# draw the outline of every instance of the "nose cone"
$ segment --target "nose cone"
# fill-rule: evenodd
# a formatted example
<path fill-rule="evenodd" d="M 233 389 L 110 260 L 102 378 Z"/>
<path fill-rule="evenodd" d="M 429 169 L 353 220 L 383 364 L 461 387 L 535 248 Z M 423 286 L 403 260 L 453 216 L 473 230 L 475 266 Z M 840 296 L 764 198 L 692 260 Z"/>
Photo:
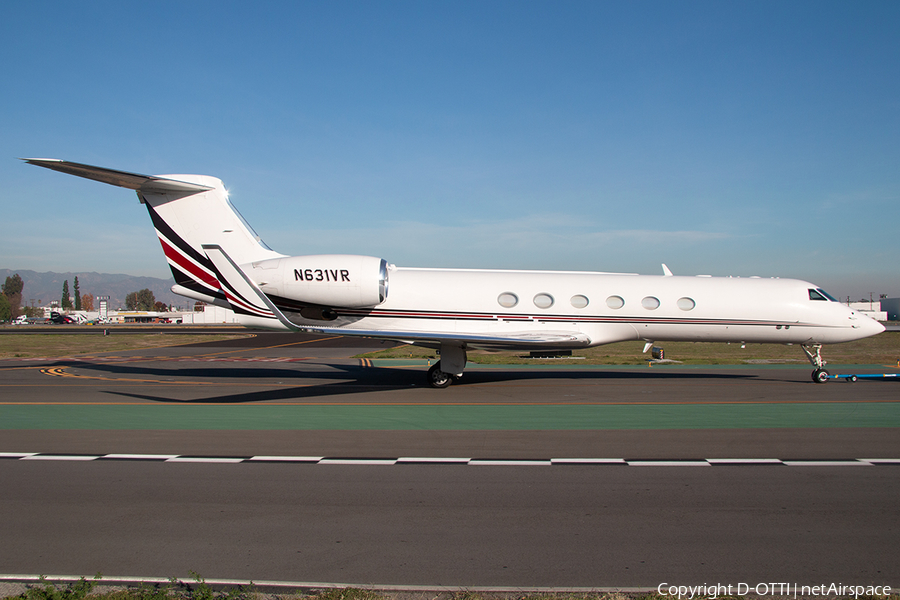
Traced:
<path fill-rule="evenodd" d="M 867 336 L 872 336 L 882 332 L 886 329 L 884 325 L 877 321 L 871 318 L 866 317 L 867 322 L 865 323 L 863 327 L 866 332 Z"/>
<path fill-rule="evenodd" d="M 873 318 L 853 312 L 855 324 L 853 326 L 856 335 L 854 339 L 861 339 L 873 336 L 885 331 L 885 326 Z"/>

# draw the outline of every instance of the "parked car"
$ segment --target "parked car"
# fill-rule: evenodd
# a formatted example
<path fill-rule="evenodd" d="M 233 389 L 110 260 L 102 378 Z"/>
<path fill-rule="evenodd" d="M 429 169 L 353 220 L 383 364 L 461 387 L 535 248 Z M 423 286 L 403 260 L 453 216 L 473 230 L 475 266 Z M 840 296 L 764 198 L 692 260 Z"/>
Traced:
<path fill-rule="evenodd" d="M 63 314 L 53 311 L 50 317 L 50 322 L 54 324 L 76 324 L 77 322 L 72 318 L 67 315 Z"/>

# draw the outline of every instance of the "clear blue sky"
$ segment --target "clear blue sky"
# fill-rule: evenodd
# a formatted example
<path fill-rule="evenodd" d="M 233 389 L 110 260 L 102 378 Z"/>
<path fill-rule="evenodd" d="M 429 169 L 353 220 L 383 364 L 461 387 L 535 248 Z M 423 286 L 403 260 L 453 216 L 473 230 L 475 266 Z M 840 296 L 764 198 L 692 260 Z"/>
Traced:
<path fill-rule="evenodd" d="M 148 174 L 197 173 L 222 177 L 235 204 L 271 247 L 288 254 L 355 253 L 380 256 L 401 266 L 567 269 L 660 273 L 663 261 L 677 274 L 789 276 L 814 281 L 838 296 L 900 295 L 900 3 L 892 1 L 612 2 L 420 2 L 13 2 L 0 8 L 0 179 L 0 267 L 44 271 L 93 271 L 169 276 L 147 214 L 132 192 L 24 165 L 16 157 L 60 158 Z"/>

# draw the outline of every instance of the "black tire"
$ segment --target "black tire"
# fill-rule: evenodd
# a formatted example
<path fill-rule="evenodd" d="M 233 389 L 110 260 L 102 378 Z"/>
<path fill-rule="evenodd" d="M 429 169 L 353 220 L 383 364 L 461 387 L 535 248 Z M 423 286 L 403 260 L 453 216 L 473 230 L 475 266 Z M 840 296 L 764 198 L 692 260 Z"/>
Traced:
<path fill-rule="evenodd" d="M 821 369 L 816 369 L 812 374 L 812 380 L 816 383 L 825 383 L 828 381 L 829 375 L 828 371 Z"/>
<path fill-rule="evenodd" d="M 855 383 L 858 379 L 856 375 L 851 375 L 848 379 L 849 382 Z"/>
<path fill-rule="evenodd" d="M 440 370 L 440 362 L 435 363 L 428 371 L 427 377 L 429 385 L 432 387 L 440 389 L 448 387 L 452 382 L 454 378 L 451 374 L 446 373 Z"/>

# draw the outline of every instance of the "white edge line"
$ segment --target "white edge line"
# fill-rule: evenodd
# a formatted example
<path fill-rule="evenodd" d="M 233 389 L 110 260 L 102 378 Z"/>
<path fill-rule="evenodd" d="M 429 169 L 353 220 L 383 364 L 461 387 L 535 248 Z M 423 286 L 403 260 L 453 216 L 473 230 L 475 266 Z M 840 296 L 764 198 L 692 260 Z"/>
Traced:
<path fill-rule="evenodd" d="M 626 459 L 616 458 L 555 458 L 550 460 L 552 464 L 608 464 L 625 465 L 627 464 Z"/>
<path fill-rule="evenodd" d="M 25 456 L 20 459 L 23 460 L 35 460 L 58 461 L 93 461 L 101 457 L 97 455 L 86 456 L 88 455 L 61 455 L 39 454 L 34 454 L 36 455 Z"/>
<path fill-rule="evenodd" d="M 711 458 L 705 460 L 712 464 L 781 464 L 784 462 L 780 459 L 772 458 Z"/>
<path fill-rule="evenodd" d="M 449 457 L 445 458 L 435 457 L 401 457 L 397 459 L 397 463 L 441 463 L 468 464 L 472 459 L 470 458 L 453 458 Z"/>
<path fill-rule="evenodd" d="M 323 465 L 394 465 L 398 461 L 395 459 L 332 459 L 326 458 L 321 460 L 318 464 Z"/>
<path fill-rule="evenodd" d="M 514 460 L 516 459 L 504 460 L 478 459 L 473 459 L 467 464 L 475 466 L 551 466 L 552 462 L 549 460 Z"/>
<path fill-rule="evenodd" d="M 315 463 L 319 462 L 325 457 L 303 456 L 253 456 L 247 460 L 250 461 L 279 462 L 292 462 Z"/>
<path fill-rule="evenodd" d="M 215 463 L 232 464 L 244 462 L 247 459 L 241 458 L 203 457 L 186 457 L 179 456 L 165 460 L 165 462 L 180 463 Z"/>
<path fill-rule="evenodd" d="M 108 454 L 100 457 L 106 459 L 129 460 L 170 460 L 178 457 L 179 455 L 132 454 Z"/>
<path fill-rule="evenodd" d="M 783 464 L 790 466 L 832 466 L 874 466 L 872 463 L 858 460 L 838 460 L 834 461 L 820 460 L 785 460 Z"/>
<path fill-rule="evenodd" d="M 456 457 L 400 457 L 395 459 L 331 458 L 312 456 L 263 455 L 250 457 L 212 457 L 153 454 L 62 455 L 19 452 L 0 452 L 0 459 L 63 461 L 94 461 L 100 459 L 230 464 L 249 462 L 312 463 L 318 464 L 349 465 L 432 464 L 466 464 L 480 466 L 536 466 L 559 465 L 616 465 L 669 467 L 676 466 L 749 465 L 822 466 L 853 466 L 900 465 L 900 458 L 867 458 L 836 460 L 800 459 L 786 460 L 774 458 L 712 458 L 700 460 L 655 460 L 611 458 L 560 458 L 532 460 L 522 459 L 487 459 Z"/>
<path fill-rule="evenodd" d="M 686 460 L 682 461 L 675 460 L 671 461 L 657 460 L 659 461 L 649 460 L 634 460 L 626 462 L 630 466 L 643 466 L 666 467 L 678 466 L 695 467 L 708 467 L 712 465 L 706 461 L 690 461 Z"/>
<path fill-rule="evenodd" d="M 427 585 L 404 585 L 316 582 L 301 582 L 257 580 L 204 579 L 205 584 L 217 586 L 244 586 L 304 589 L 330 589 L 353 588 L 371 590 L 417 592 L 444 591 L 463 591 L 507 593 L 528 592 L 547 593 L 557 592 L 562 593 L 617 592 L 640 593 L 657 591 L 657 587 L 555 587 L 469 586 Z M 0 581 L 11 582 L 39 582 L 42 578 L 49 583 L 58 582 L 77 582 L 83 577 L 98 584 L 130 584 L 153 583 L 164 584 L 172 582 L 172 578 L 123 576 L 105 576 L 93 581 L 92 576 L 13 574 L 0 574 Z M 175 578 L 176 582 L 191 584 L 196 580 L 184 578 Z"/>

